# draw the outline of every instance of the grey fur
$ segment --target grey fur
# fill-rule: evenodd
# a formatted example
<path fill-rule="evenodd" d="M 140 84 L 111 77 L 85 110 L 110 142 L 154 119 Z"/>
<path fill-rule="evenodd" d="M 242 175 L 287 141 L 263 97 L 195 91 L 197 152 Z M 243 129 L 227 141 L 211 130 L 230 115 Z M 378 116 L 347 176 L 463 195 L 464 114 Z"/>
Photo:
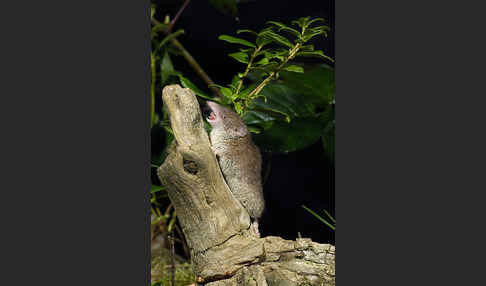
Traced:
<path fill-rule="evenodd" d="M 246 126 L 240 117 L 232 110 L 213 102 L 207 102 L 208 105 L 216 116 L 215 120 L 208 120 L 212 127 L 210 138 L 213 150 L 217 156 L 220 167 L 227 183 L 234 196 L 238 199 L 245 208 L 249 214 L 255 221 L 255 226 L 258 234 L 258 220 L 261 216 L 264 210 L 264 199 L 261 181 L 261 155 L 259 149 L 253 142 L 250 134 Z"/>

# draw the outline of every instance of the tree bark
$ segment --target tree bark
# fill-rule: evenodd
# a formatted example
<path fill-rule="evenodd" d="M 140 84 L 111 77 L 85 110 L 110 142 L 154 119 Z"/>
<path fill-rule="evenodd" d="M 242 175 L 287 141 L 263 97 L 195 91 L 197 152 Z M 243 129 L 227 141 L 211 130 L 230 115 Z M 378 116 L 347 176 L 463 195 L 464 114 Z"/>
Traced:
<path fill-rule="evenodd" d="M 335 246 L 316 243 L 307 238 L 302 238 L 292 241 L 273 236 L 262 238 L 257 237 L 250 225 L 250 217 L 244 208 L 234 197 L 226 184 L 215 156 L 211 149 L 208 135 L 206 131 L 197 99 L 191 90 L 182 88 L 178 85 L 170 85 L 163 89 L 164 108 L 168 111 L 175 138 L 165 162 L 158 168 L 158 176 L 167 187 L 170 199 L 175 209 L 189 247 L 197 282 L 209 286 L 246 285 L 292 286 L 297 285 L 335 285 Z"/>

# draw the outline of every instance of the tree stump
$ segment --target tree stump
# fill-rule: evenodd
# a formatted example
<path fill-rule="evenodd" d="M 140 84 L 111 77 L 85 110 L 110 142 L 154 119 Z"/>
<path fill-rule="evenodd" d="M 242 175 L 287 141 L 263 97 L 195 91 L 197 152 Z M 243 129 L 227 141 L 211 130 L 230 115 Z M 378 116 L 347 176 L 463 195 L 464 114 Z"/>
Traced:
<path fill-rule="evenodd" d="M 159 178 L 167 187 L 169 197 L 174 207 L 189 247 L 197 282 L 201 285 L 215 286 L 244 285 L 260 286 L 335 285 L 335 246 L 316 243 L 307 238 L 302 238 L 291 241 L 274 236 L 258 238 L 250 226 L 250 217 L 244 208 L 234 197 L 226 184 L 210 144 L 209 137 L 205 129 L 200 107 L 194 94 L 190 89 L 182 88 L 178 85 L 168 85 L 163 90 L 163 103 L 169 114 L 174 137 L 174 141 L 164 162 L 157 170 Z"/>

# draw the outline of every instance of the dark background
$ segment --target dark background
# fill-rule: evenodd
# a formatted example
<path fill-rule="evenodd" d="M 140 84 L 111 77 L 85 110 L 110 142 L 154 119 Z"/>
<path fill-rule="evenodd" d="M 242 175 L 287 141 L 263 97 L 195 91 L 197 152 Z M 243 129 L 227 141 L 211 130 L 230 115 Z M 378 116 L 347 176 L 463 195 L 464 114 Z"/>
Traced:
<path fill-rule="evenodd" d="M 149 1 L 85 0 L 69 4 L 52 1 L 0 1 L 2 39 L 0 70 L 2 74 L 0 114 L 1 140 L 0 220 L 2 227 L 0 263 L 7 265 L 0 278 L 1 285 L 82 285 L 149 285 L 150 258 L 149 241 L 150 219 L 148 190 L 150 186 L 150 113 L 150 24 Z M 483 38 L 485 22 L 483 3 L 476 1 L 359 1 L 336 0 L 336 59 L 338 63 L 336 82 L 339 88 L 336 176 L 336 196 L 339 224 L 337 235 L 337 284 L 345 285 L 475 285 L 484 280 L 484 189 L 485 135 L 484 89 L 485 42 Z"/>
<path fill-rule="evenodd" d="M 293 20 L 307 16 L 324 18 L 331 30 L 327 38 L 318 36 L 312 43 L 330 57 L 334 58 L 334 1 L 317 1 L 305 0 L 296 2 L 276 0 L 254 1 L 238 5 L 238 12 L 236 16 L 220 12 L 206 1 L 191 1 L 178 20 L 173 30 L 184 29 L 185 33 L 178 39 L 194 57 L 215 83 L 223 85 L 230 82 L 235 73 L 241 72 L 244 66 L 226 55 L 235 51 L 235 46 L 217 39 L 220 34 L 236 35 L 237 29 L 251 29 L 257 31 L 265 27 L 266 21 L 277 21 L 289 24 Z M 261 236 L 275 235 L 288 239 L 295 239 L 299 232 L 304 237 L 309 237 L 317 242 L 334 244 L 334 232 L 302 208 L 302 204 L 325 217 L 324 208 L 334 216 L 334 167 L 324 153 L 321 140 L 308 148 L 287 154 L 263 154 L 264 171 L 271 156 L 271 173 L 263 188 L 266 202 L 266 209 L 261 220 Z M 168 14 L 172 17 L 177 13 L 183 1 L 151 1 L 157 5 L 156 19 L 161 19 Z M 181 71 L 200 87 L 205 87 L 205 83 L 197 76 L 183 58 L 172 57 L 176 69 Z M 303 59 L 309 63 L 320 63 L 324 61 Z M 159 97 L 156 104 L 161 104 Z"/>

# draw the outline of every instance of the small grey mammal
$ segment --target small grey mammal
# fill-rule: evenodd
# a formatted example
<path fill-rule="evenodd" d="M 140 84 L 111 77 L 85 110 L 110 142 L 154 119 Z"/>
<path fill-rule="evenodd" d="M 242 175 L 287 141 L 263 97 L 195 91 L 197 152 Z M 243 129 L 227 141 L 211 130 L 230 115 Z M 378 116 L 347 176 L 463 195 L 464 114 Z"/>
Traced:
<path fill-rule="evenodd" d="M 258 221 L 264 210 L 264 199 L 261 180 L 261 155 L 259 149 L 253 142 L 247 127 L 238 114 L 229 108 L 223 106 L 213 102 L 208 101 L 207 105 L 211 110 L 207 120 L 212 127 L 210 134 L 212 149 L 218 159 L 219 164 L 227 184 L 235 197 L 245 208 L 253 220 L 253 228 L 259 237 Z"/>

